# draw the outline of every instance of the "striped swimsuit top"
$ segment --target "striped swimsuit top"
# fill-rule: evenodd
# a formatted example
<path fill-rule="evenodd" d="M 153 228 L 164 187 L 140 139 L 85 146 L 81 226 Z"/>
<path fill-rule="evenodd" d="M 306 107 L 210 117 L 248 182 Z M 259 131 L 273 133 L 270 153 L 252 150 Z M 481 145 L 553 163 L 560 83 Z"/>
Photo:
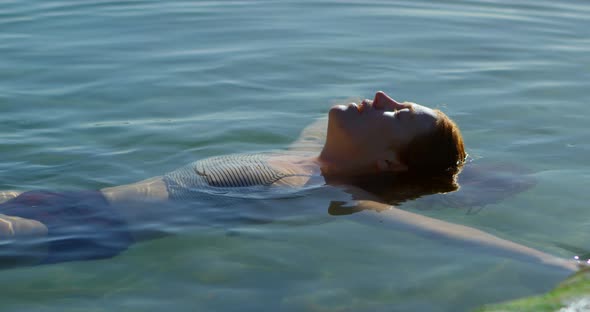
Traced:
<path fill-rule="evenodd" d="M 163 177 L 166 184 L 170 199 L 184 200 L 189 199 L 198 199 L 208 195 L 225 196 L 245 198 L 272 198 L 288 196 L 304 188 L 313 188 L 324 184 L 323 177 L 319 176 L 299 174 L 289 170 L 279 170 L 269 165 L 268 160 L 271 156 L 277 156 L 277 153 L 257 153 L 253 154 L 236 154 L 212 157 L 194 162 L 169 173 Z M 311 182 L 300 188 L 281 186 L 275 184 L 282 179 L 294 176 L 303 176 L 310 177 Z"/>

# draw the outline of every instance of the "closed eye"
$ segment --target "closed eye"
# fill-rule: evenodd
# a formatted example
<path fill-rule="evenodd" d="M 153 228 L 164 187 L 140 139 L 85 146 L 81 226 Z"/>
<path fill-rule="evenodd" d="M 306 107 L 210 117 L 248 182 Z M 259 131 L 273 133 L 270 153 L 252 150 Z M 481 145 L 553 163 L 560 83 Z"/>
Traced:
<path fill-rule="evenodd" d="M 394 117 L 398 119 L 399 119 L 404 115 L 408 115 L 406 114 L 410 113 L 410 109 L 406 108 L 403 109 L 395 111 L 395 113 Z"/>

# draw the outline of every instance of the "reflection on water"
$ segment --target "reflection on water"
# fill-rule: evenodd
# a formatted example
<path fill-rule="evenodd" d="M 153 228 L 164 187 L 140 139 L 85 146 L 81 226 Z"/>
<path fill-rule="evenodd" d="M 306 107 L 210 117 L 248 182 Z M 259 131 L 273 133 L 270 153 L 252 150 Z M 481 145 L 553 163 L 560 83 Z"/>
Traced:
<path fill-rule="evenodd" d="M 351 97 L 369 97 L 378 89 L 401 99 L 441 108 L 461 125 L 473 163 L 465 169 L 460 192 L 404 202 L 402 208 L 474 227 L 566 258 L 586 249 L 588 209 L 588 142 L 586 92 L 589 88 L 587 20 L 590 7 L 585 1 L 480 1 L 444 3 L 437 1 L 240 1 L 96 2 L 83 4 L 68 0 L 45 2 L 25 0 L 0 3 L 0 82 L 0 189 L 89 190 L 128 183 L 162 174 L 189 162 L 214 155 L 286 148 L 306 125 L 325 114 L 331 103 Z M 329 217 L 329 201 L 347 201 L 339 191 L 330 189 L 285 201 L 253 202 L 248 218 L 261 221 L 240 223 L 231 213 L 191 228 L 165 228 L 163 232 L 184 233 L 134 245 L 118 256 L 102 261 L 73 262 L 0 271 L 1 311 L 65 311 L 86 308 L 91 300 L 97 310 L 192 308 L 219 311 L 250 310 L 457 311 L 548 290 L 565 277 L 563 273 L 501 257 L 486 256 L 468 248 L 449 246 L 411 233 L 358 224 L 345 217 Z M 274 210 L 291 213 L 282 218 L 271 218 Z"/>
<path fill-rule="evenodd" d="M 491 205 L 496 204 L 506 199 L 526 191 L 535 186 L 537 180 L 526 167 L 506 163 L 496 164 L 472 162 L 466 165 L 459 176 L 458 182 L 461 188 L 458 191 L 449 193 L 432 195 L 419 200 L 415 205 L 417 209 L 427 209 L 433 206 L 437 206 L 440 208 L 448 208 L 448 207 L 465 209 L 470 213 L 475 213 L 487 205 Z"/>

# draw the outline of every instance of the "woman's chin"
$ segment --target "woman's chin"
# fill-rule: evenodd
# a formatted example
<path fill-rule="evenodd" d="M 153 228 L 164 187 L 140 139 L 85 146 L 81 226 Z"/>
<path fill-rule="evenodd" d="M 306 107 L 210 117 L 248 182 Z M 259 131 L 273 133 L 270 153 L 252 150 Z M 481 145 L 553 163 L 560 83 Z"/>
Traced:
<path fill-rule="evenodd" d="M 349 112 L 347 110 L 347 106 L 343 105 L 335 105 L 329 110 L 328 121 L 328 125 L 333 127 L 335 126 L 339 127 L 339 128 L 343 126 L 349 118 L 347 116 Z"/>
<path fill-rule="evenodd" d="M 358 114 L 358 111 L 356 107 L 352 105 L 346 105 L 341 104 L 337 105 L 333 105 L 329 111 L 329 117 L 331 118 L 335 118 L 339 120 L 347 120 L 354 117 L 354 116 Z"/>
<path fill-rule="evenodd" d="M 330 108 L 330 114 L 335 113 L 342 113 L 347 111 L 348 109 L 348 105 L 340 104 L 336 105 L 335 105 Z"/>

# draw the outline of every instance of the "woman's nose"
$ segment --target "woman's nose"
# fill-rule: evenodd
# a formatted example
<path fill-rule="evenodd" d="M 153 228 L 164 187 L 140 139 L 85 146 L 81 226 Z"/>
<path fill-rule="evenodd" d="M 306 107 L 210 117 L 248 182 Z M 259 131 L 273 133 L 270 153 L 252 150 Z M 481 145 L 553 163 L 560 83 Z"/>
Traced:
<path fill-rule="evenodd" d="M 373 102 L 373 105 L 375 108 L 389 110 L 394 110 L 398 108 L 396 107 L 401 106 L 401 105 L 382 91 L 378 91 L 375 95 Z"/>

